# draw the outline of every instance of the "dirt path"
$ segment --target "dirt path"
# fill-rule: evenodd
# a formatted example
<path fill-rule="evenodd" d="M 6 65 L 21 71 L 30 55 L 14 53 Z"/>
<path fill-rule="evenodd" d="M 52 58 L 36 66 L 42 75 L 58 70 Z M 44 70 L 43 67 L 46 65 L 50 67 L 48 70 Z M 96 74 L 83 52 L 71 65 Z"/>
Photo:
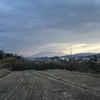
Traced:
<path fill-rule="evenodd" d="M 38 72 L 30 70 L 31 71 L 14 72 L 0 79 L 0 100 L 100 100 L 100 92 L 98 92 L 87 90 L 77 86 L 64 82 L 63 82 L 52 77 L 50 77 L 46 75 L 41 74 Z"/>

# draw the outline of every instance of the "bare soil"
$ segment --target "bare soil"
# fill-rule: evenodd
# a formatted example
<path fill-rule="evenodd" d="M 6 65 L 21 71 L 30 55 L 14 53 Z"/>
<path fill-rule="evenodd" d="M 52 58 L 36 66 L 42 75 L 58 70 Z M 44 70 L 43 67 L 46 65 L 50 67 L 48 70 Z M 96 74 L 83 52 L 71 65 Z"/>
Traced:
<path fill-rule="evenodd" d="M 71 79 L 73 78 L 71 77 L 75 77 L 73 73 L 70 76 L 71 72 L 67 72 L 63 70 L 54 70 L 40 71 L 29 70 L 25 71 L 21 71 L 17 72 L 17 71 L 11 73 L 4 77 L 0 78 L 0 100 L 100 100 L 100 92 L 98 91 L 99 92 L 92 90 L 86 89 L 80 86 L 73 84 L 70 83 L 66 81 L 61 80 L 63 79 L 55 78 L 56 77 L 60 77 L 66 79 L 66 78 L 73 82 L 73 79 L 76 80 L 75 78 Z M 80 75 L 79 73 L 79 81 L 82 76 L 83 79 L 84 77 L 83 81 L 87 79 L 84 75 Z M 96 77 L 93 77 L 94 80 L 92 81 L 96 81 L 97 79 Z M 78 81 L 78 73 L 76 73 L 77 79 Z M 96 82 L 99 82 L 100 84 L 100 79 L 98 78 L 99 81 Z M 97 87 L 100 88 L 100 85 Z M 63 76 L 65 75 L 66 77 Z M 86 82 L 82 83 L 83 84 Z M 51 75 L 53 76 L 50 76 Z M 87 78 L 87 75 L 86 76 Z M 67 78 L 68 77 L 70 78 Z M 89 85 L 89 82 L 88 83 Z"/>
<path fill-rule="evenodd" d="M 81 86 L 85 88 L 85 86 L 88 90 L 89 89 L 96 91 L 99 91 L 100 93 L 100 75 L 99 74 L 97 75 L 93 74 L 95 75 L 91 74 L 89 74 L 77 72 L 75 72 L 64 70 L 54 69 L 56 70 L 48 70 L 40 71 L 40 73 L 50 76 L 51 76 L 58 79 L 59 80 L 67 82 L 71 84 L 71 83 L 74 84 Z"/>

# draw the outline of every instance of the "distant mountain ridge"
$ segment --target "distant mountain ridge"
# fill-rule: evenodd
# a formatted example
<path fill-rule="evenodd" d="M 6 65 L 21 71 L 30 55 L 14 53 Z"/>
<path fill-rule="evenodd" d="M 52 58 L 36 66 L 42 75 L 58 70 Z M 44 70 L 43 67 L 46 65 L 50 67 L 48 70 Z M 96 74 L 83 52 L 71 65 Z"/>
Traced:
<path fill-rule="evenodd" d="M 45 52 L 40 52 L 31 56 L 30 57 L 30 58 L 39 57 L 49 57 L 58 56 L 62 56 L 66 55 L 66 54 L 62 52 L 59 52 L 55 53 L 57 52 L 44 51 Z"/>
<path fill-rule="evenodd" d="M 50 61 L 52 56 L 52 59 L 54 56 L 54 59 L 56 55 L 57 57 L 58 55 L 59 59 L 68 59 L 72 57 L 72 58 L 79 59 L 89 59 L 94 57 L 94 55 L 96 55 L 99 61 L 100 59 L 100 53 L 80 53 L 71 55 L 67 55 L 61 52 L 58 52 L 58 53 L 46 51 L 47 52 L 40 52 L 36 54 L 29 57 L 25 57 L 26 60 L 37 61 Z M 59 56 L 59 54 L 60 54 L 60 55 Z M 62 57 L 62 55 L 63 55 L 63 56 Z"/>
<path fill-rule="evenodd" d="M 79 54 L 74 54 L 75 57 L 86 56 L 94 55 L 98 53 L 77 53 Z"/>
<path fill-rule="evenodd" d="M 49 57 L 60 56 L 64 56 L 62 57 L 67 56 L 71 56 L 70 54 L 66 54 L 62 52 L 59 52 L 55 53 L 57 52 L 44 51 L 42 52 L 40 52 L 35 54 L 31 56 L 26 57 L 26 58 L 30 58 L 41 57 Z M 97 53 L 79 53 L 71 55 L 74 57 L 88 56 L 93 55 L 99 54 Z"/>

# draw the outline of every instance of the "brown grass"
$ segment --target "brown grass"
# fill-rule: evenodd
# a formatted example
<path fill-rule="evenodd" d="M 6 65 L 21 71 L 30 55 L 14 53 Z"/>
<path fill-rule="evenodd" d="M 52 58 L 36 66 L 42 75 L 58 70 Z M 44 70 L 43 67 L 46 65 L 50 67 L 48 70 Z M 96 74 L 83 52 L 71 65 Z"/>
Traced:
<path fill-rule="evenodd" d="M 63 74 L 65 72 L 62 70 L 53 70 L 52 69 L 50 74 L 46 69 L 46 76 L 45 74 L 41 74 L 38 72 L 44 73 L 44 71 L 38 71 L 40 72 L 33 70 L 29 70 L 25 71 L 14 71 L 10 74 L 0 79 L 0 100 L 100 100 L 100 92 L 93 91 L 86 88 L 82 88 L 81 86 L 71 83 L 74 81 L 68 80 L 68 82 L 64 82 L 63 80 L 67 80 L 68 79 L 63 79 L 58 76 L 52 74 L 54 73 L 52 72 L 56 71 L 57 74 L 59 74 L 59 72 Z M 73 72 L 69 73 L 72 74 L 73 78 Z M 80 76 L 80 75 L 81 74 L 77 75 Z"/>
<path fill-rule="evenodd" d="M 5 76 L 11 73 L 12 72 L 6 69 L 2 70 L 0 70 L 0 78 Z"/>

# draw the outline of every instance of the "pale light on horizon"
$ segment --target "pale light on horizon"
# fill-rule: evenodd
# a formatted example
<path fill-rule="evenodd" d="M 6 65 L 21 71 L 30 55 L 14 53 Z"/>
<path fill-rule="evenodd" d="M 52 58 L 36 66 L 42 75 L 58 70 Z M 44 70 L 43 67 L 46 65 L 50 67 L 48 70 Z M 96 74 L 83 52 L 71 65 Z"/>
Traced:
<path fill-rule="evenodd" d="M 72 50 L 72 54 L 83 53 L 100 53 L 100 43 L 94 44 L 72 44 L 58 43 L 53 43 L 51 44 L 46 45 L 42 45 L 39 47 L 35 47 L 35 49 L 32 49 L 32 47 L 29 51 L 23 52 L 19 52 L 19 53 L 24 55 L 25 56 L 30 56 L 40 52 L 48 51 L 57 53 L 58 52 L 62 52 L 66 54 L 67 55 L 71 54 L 70 53 L 70 47 Z M 56 49 L 54 48 L 56 45 Z"/>

